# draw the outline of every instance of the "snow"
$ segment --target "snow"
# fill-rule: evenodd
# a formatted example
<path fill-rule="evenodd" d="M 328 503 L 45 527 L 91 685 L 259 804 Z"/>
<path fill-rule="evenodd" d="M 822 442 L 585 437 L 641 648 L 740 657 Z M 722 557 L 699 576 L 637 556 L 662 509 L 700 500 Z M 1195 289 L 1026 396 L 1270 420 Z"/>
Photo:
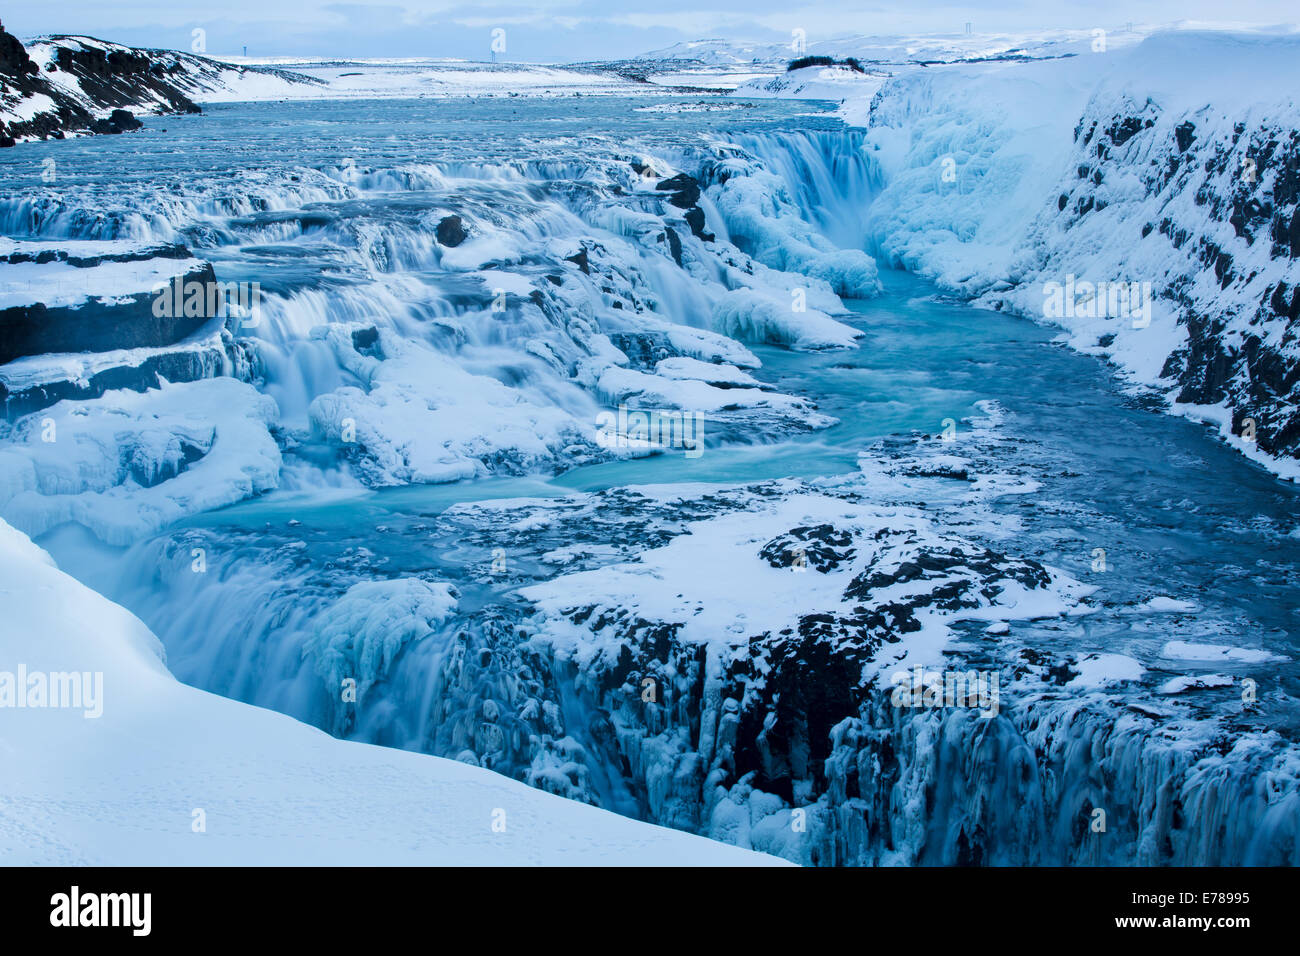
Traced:
<path fill-rule="evenodd" d="M 0 235 L 0 257 L 19 256 L 34 256 L 44 252 L 52 252 L 61 257 L 78 257 L 89 258 L 108 255 L 118 255 L 141 254 L 154 248 L 156 244 L 129 238 L 97 240 L 42 238 L 38 240 L 13 238 Z"/>
<path fill-rule="evenodd" d="M 30 120 L 43 113 L 50 112 L 56 109 L 57 105 L 53 99 L 44 93 L 34 93 L 17 100 L 0 111 L 0 121 L 15 123 Z"/>
<path fill-rule="evenodd" d="M 820 38 L 808 36 L 798 50 L 792 45 L 794 38 L 778 42 L 715 38 L 684 42 L 643 54 L 640 61 L 693 61 L 719 68 L 764 65 L 781 70 L 790 60 L 803 55 L 829 56 L 840 59 L 851 56 L 865 63 L 899 66 L 917 63 L 938 64 L 1013 56 L 1047 58 L 1089 52 L 1096 36 L 1093 28 L 1083 29 L 1052 29 L 1017 32 L 995 32 L 855 35 L 841 34 Z M 1135 23 L 1132 30 L 1107 30 L 1107 44 L 1111 50 L 1135 44 L 1159 27 L 1153 24 Z M 1211 24 L 1186 24 L 1190 27 L 1207 27 Z"/>
<path fill-rule="evenodd" d="M 1235 682 L 1234 678 L 1225 675 L 1215 674 L 1174 677 L 1161 684 L 1157 689 L 1157 693 L 1165 695 L 1174 695 L 1197 689 L 1208 689 L 1232 686 Z"/>
<path fill-rule="evenodd" d="M 252 73 L 222 81 L 225 88 L 195 95 L 197 103 L 277 99 L 404 98 L 468 96 L 558 96 L 644 93 L 644 85 L 632 83 L 614 73 L 520 63 L 493 64 L 473 61 L 365 58 L 352 61 L 327 63 L 304 58 L 247 58 L 224 56 L 223 62 L 251 67 L 282 67 L 293 74 L 323 81 L 317 85 L 290 83 Z"/>
<path fill-rule="evenodd" d="M 80 709 L 25 708 L 0 710 L 0 744 L 6 767 L 0 778 L 0 858 L 13 865 L 781 865 L 785 861 L 632 820 L 545 793 L 480 768 L 445 759 L 339 740 L 280 714 L 231 701 L 181 684 L 167 672 L 157 640 L 137 618 L 58 571 L 47 554 L 0 520 L 0 671 L 102 673 L 103 713 L 88 720 Z"/>
<path fill-rule="evenodd" d="M 662 547 L 642 552 L 634 561 L 616 562 L 523 588 L 520 595 L 535 603 L 545 618 L 545 638 L 582 662 L 607 649 L 611 636 L 570 624 L 566 612 L 588 599 L 632 618 L 680 624 L 677 639 L 712 648 L 715 653 L 746 644 L 752 635 L 798 628 L 800 619 L 811 614 L 845 612 L 845 588 L 863 566 L 884 570 L 913 558 L 918 548 L 954 549 L 965 545 L 933 528 L 925 518 L 906 509 L 853 504 L 831 496 L 798 491 L 792 484 L 781 499 L 693 523 L 688 531 Z M 1031 590 L 1009 577 L 999 580 L 1002 592 L 975 607 L 946 611 L 921 605 L 916 612 L 923 628 L 882 654 L 880 667 L 935 663 L 951 635 L 946 624 L 958 619 L 1003 621 L 1051 617 L 1074 611 L 1082 590 L 1078 582 L 1059 574 L 1048 588 Z M 775 566 L 759 554 L 765 544 L 792 528 L 827 524 L 852 535 L 860 556 L 829 572 Z M 904 581 L 872 591 L 870 601 L 875 606 L 904 602 L 942 581 Z M 689 495 L 691 485 L 660 489 L 643 486 L 635 489 L 639 494 Z"/>
<path fill-rule="evenodd" d="M 1176 599 L 1166 596 L 1156 596 L 1138 606 L 1137 610 L 1141 612 L 1162 613 L 1185 613 L 1198 611 L 1197 605 L 1192 602 Z"/>
<path fill-rule="evenodd" d="M 481 279 L 487 289 L 494 295 L 500 290 L 521 297 L 528 297 L 534 288 L 533 282 L 528 277 L 496 269 L 476 272 L 476 277 Z M 443 263 L 449 265 L 452 256 L 444 254 Z M 498 258 L 495 254 L 487 259 Z"/>
<path fill-rule="evenodd" d="M 225 63 L 203 56 L 167 51 L 144 51 L 167 69 L 170 80 L 196 102 L 223 102 L 264 99 L 277 99 L 308 95 L 320 89 L 320 84 L 291 73 Z M 76 76 L 63 70 L 48 71 L 45 66 L 55 60 L 58 49 L 96 48 L 109 52 L 133 50 L 120 44 L 96 40 L 88 37 L 62 36 L 38 39 L 27 45 L 29 57 L 42 68 L 44 78 L 99 115 L 107 115 L 109 110 L 96 107 L 89 102 Z M 142 103 L 143 111 L 149 111 L 147 103 Z M 171 70 L 172 66 L 180 67 L 179 71 Z"/>
<path fill-rule="evenodd" d="M 647 78 L 654 85 L 664 87 L 683 87 L 692 89 L 716 91 L 729 91 L 744 87 L 751 83 L 770 76 L 769 72 L 736 71 L 725 69 L 687 70 L 669 70 L 661 72 L 657 71 Z"/>
<path fill-rule="evenodd" d="M 884 84 L 889 75 L 881 72 L 862 73 L 843 66 L 821 67 L 802 68 L 772 77 L 766 76 L 752 79 L 738 86 L 733 92 L 735 96 L 753 99 L 776 98 L 810 99 L 839 101 L 847 107 L 842 116 L 850 125 L 861 125 L 866 115 L 865 107 Z"/>
<path fill-rule="evenodd" d="M 665 378 L 683 380 L 697 380 L 713 385 L 749 387 L 762 387 L 762 383 L 754 377 L 730 364 L 719 364 L 704 362 L 688 357 L 674 357 L 660 360 L 655 367 L 655 375 Z"/>
<path fill-rule="evenodd" d="M 1242 663 L 1262 663 L 1270 661 L 1286 660 L 1286 658 L 1263 650 L 1177 640 L 1165 643 L 1161 651 L 1161 657 L 1179 660 L 1200 661 L 1232 661 Z"/>
<path fill-rule="evenodd" d="M 967 288 L 977 281 L 987 285 L 1002 272 L 1033 217 L 1051 194 L 1073 144 L 1073 130 L 1099 63 L 1084 58 L 1043 63 L 956 67 L 905 72 L 885 85 L 871 119 L 866 148 L 876 157 L 887 184 L 871 204 L 869 225 L 874 242 L 888 259 L 954 288 Z"/>
<path fill-rule="evenodd" d="M 863 333 L 834 319 L 816 309 L 794 312 L 789 302 L 783 302 L 756 290 L 737 289 L 720 298 L 714 308 L 710 322 L 716 330 L 724 334 L 750 343 L 779 345 L 798 350 L 814 350 L 832 348 L 850 348 Z"/>
<path fill-rule="evenodd" d="M 716 361 L 743 368 L 761 368 L 761 361 L 748 349 L 740 343 L 726 336 L 705 330 L 664 323 L 663 330 L 671 346 L 689 357 L 708 362 Z"/>
<path fill-rule="evenodd" d="M 637 408 L 668 408 L 704 412 L 715 412 L 726 409 L 747 408 L 769 408 L 803 414 L 811 404 L 804 399 L 751 387 L 719 388 L 695 378 L 678 377 L 666 378 L 629 369 L 611 367 L 601 374 L 597 388 L 610 405 L 615 405 L 632 400 Z"/>
<path fill-rule="evenodd" d="M 64 262 L 38 263 L 34 262 L 0 263 L 0 310 L 42 301 L 47 307 L 75 306 L 93 298 L 105 303 L 124 297 L 146 294 L 201 266 L 202 262 L 193 258 L 154 258 L 142 261 L 104 262 L 92 267 L 77 267 Z"/>
<path fill-rule="evenodd" d="M 1091 653 L 1078 658 L 1070 667 L 1078 674 L 1065 685 L 1067 689 L 1079 691 L 1097 689 L 1119 683 L 1141 680 L 1145 672 L 1143 665 L 1135 659 L 1122 654 L 1108 653 Z"/>
<path fill-rule="evenodd" d="M 364 703 L 366 690 L 387 672 L 397 654 L 408 644 L 424 637 L 437 625 L 448 618 L 457 605 L 454 589 L 444 583 L 427 581 L 417 578 L 399 578 L 385 581 L 364 581 L 354 585 L 317 620 L 315 635 L 303 646 L 303 656 L 314 659 L 316 670 L 331 695 L 339 694 L 345 679 L 356 680 L 356 702 Z"/>

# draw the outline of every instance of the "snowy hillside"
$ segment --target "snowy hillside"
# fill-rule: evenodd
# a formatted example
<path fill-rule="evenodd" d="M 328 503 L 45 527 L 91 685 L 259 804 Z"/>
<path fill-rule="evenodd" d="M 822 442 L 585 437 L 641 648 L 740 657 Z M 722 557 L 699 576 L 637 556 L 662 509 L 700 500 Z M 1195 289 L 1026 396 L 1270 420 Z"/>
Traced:
<path fill-rule="evenodd" d="M 821 38 L 793 32 L 790 40 L 782 42 L 744 42 L 722 39 L 712 39 L 684 42 L 643 54 L 639 60 L 690 62 L 714 67 L 767 66 L 783 69 L 788 61 L 803 55 L 842 57 L 851 56 L 864 62 L 898 66 L 920 63 L 938 63 L 1005 58 L 1045 58 L 1072 54 L 1087 50 L 1092 38 L 1092 30 L 1057 30 L 1026 33 L 992 33 L 908 35 L 845 35 Z M 1140 26 L 1131 30 L 1116 31 L 1122 43 L 1135 42 L 1148 31 Z"/>
<path fill-rule="evenodd" d="M 196 102 L 281 97 L 322 85 L 319 80 L 278 70 L 230 65 L 200 56 L 170 51 L 137 49 L 88 37 L 58 36 L 39 39 L 25 48 L 14 37 L 0 30 L 0 143 L 86 132 L 121 132 L 139 125 L 127 114 L 198 113 Z"/>
<path fill-rule="evenodd" d="M 567 801 L 464 763 L 338 740 L 287 717 L 231 701 L 178 683 L 163 665 L 161 645 L 138 619 L 60 572 L 43 550 L 0 521 L 0 742 L 6 769 L 0 780 L 0 861 L 8 865 L 251 865 L 780 865 L 779 860 Z M 72 671 L 84 676 L 79 707 L 38 706 L 28 688 Z M 24 708 L 5 698 L 6 676 L 27 674 Z"/>
<path fill-rule="evenodd" d="M 318 86 L 298 85 L 281 93 L 270 87 L 264 92 L 247 83 L 234 84 L 231 96 L 209 93 L 195 98 L 202 102 L 267 99 L 359 98 L 483 96 L 558 96 L 614 94 L 625 95 L 644 94 L 646 90 L 600 64 L 588 68 L 516 63 L 489 63 L 466 60 L 375 59 L 337 60 L 326 61 L 304 58 L 247 59 L 229 56 L 223 62 L 246 65 L 251 69 L 288 69 L 295 75 L 318 80 Z"/>

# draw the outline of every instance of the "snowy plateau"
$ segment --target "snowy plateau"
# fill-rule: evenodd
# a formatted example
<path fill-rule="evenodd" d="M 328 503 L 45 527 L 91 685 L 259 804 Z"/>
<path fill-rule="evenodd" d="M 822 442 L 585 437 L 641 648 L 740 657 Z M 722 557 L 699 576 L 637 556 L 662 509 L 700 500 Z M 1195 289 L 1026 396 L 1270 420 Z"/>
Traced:
<path fill-rule="evenodd" d="M 814 62 L 788 70 L 789 45 L 699 41 L 624 60 L 547 65 L 428 60 L 218 59 L 67 36 L 0 40 L 0 863 L 134 864 L 1295 865 L 1300 856 L 1300 134 L 1300 34 L 1141 27 L 1099 39 L 1090 31 L 987 36 L 844 37 L 807 44 Z"/>

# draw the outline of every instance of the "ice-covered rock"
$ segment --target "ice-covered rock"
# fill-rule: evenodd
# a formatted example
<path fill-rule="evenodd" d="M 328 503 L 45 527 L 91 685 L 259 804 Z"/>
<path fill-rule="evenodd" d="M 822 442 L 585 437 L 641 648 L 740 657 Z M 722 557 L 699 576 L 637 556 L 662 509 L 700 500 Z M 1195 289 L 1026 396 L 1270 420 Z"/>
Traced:
<path fill-rule="evenodd" d="M 779 345 L 804 350 L 851 347 L 862 333 L 815 309 L 795 311 L 792 301 L 785 301 L 748 289 L 733 290 L 718 300 L 711 317 L 712 326 L 722 333 L 748 342 Z"/>
<path fill-rule="evenodd" d="M 0 428 L 0 515 L 29 535 L 39 535 L 70 520 L 84 525 L 109 544 L 124 545 L 186 517 L 267 491 L 277 486 L 282 455 L 271 432 L 278 418 L 274 401 L 246 384 L 227 377 L 138 391 L 118 390 L 88 401 L 65 401 Z"/>
<path fill-rule="evenodd" d="M 384 333 L 385 359 L 366 362 L 366 390 L 347 386 L 314 399 L 309 413 L 315 434 L 355 455 L 361 474 L 373 485 L 446 482 L 488 474 L 489 459 L 494 470 L 518 473 L 541 469 L 569 446 L 594 443 L 594 423 L 581 422 L 558 407 L 531 403 L 515 390 L 490 377 L 471 374 L 443 354 Z"/>

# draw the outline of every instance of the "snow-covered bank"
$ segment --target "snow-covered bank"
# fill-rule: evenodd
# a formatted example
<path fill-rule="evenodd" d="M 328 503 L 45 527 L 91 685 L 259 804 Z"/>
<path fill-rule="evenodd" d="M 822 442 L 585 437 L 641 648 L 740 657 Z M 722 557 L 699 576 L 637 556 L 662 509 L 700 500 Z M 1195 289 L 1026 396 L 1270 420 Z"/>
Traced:
<path fill-rule="evenodd" d="M 717 68 L 764 67 L 782 71 L 792 59 L 802 56 L 852 57 L 863 63 L 895 68 L 920 64 L 929 65 L 997 60 L 1047 59 L 1087 52 L 1094 40 L 1096 29 L 1040 29 L 1022 32 L 992 32 L 908 34 L 816 35 L 799 37 L 797 30 L 791 40 L 779 42 L 749 42 L 727 39 L 706 39 L 679 43 L 644 54 L 632 62 L 695 64 Z M 1139 23 L 1108 31 L 1110 44 L 1115 47 L 1134 45 L 1157 27 Z"/>
<path fill-rule="evenodd" d="M 548 97 L 606 95 L 636 96 L 661 94 L 664 88 L 605 64 L 575 67 L 519 63 L 489 63 L 464 60 L 316 60 L 304 58 L 252 59 L 244 57 L 217 58 L 185 52 L 136 48 L 84 36 L 44 36 L 24 45 L 6 33 L 0 45 L 0 140 L 4 143 L 93 132 L 120 132 L 137 127 L 137 121 L 114 110 L 143 115 L 198 112 L 200 104 L 286 100 L 481 97 Z"/>
<path fill-rule="evenodd" d="M 1206 417 L 1220 417 L 1263 458 L 1300 454 L 1300 350 L 1294 334 L 1300 286 L 1300 131 L 1292 91 L 1300 86 L 1300 37 L 1175 33 L 1155 35 L 1136 47 L 1044 62 L 961 65 L 906 71 L 885 84 L 872 106 L 864 148 L 878 166 L 883 186 L 868 212 L 870 248 L 889 262 L 934 278 L 947 290 L 996 308 L 1009 308 L 1063 325 L 1072 347 L 1111 358 L 1133 379 Z M 1135 302 L 1108 293 L 1139 289 Z M 1283 474 L 1294 470 L 1286 461 L 1269 463 Z"/>
<path fill-rule="evenodd" d="M 459 95 L 491 96 L 652 95 L 671 89 L 696 92 L 739 90 L 740 95 L 761 97 L 782 89 L 797 88 L 793 95 L 811 98 L 841 99 L 850 94 L 835 83 L 844 78 L 822 75 L 820 68 L 786 74 L 786 64 L 796 55 L 790 43 L 747 43 L 722 40 L 703 40 L 677 44 L 624 60 L 591 60 L 558 65 L 449 59 L 377 58 L 324 59 L 300 56 L 219 56 L 221 62 L 250 67 L 283 69 L 324 81 L 315 88 L 298 85 L 286 90 L 268 84 L 264 92 L 249 82 L 236 87 L 241 98 L 421 97 Z M 871 62 L 884 75 L 906 65 L 1003 58 L 1023 59 L 1065 56 L 1086 50 L 1093 37 L 1091 30 L 1062 30 L 1020 34 L 848 37 L 809 40 L 807 54 L 852 55 Z M 1136 43 L 1150 28 L 1141 27 L 1114 34 L 1114 46 Z M 215 92 L 194 96 L 196 102 L 216 102 L 227 97 Z"/>
<path fill-rule="evenodd" d="M 288 717 L 225 699 L 178 683 L 164 667 L 160 643 L 137 618 L 66 576 L 28 539 L 0 521 L 0 745 L 5 769 L 0 778 L 0 863 L 10 865 L 780 865 L 781 860 L 635 821 L 551 795 L 464 763 L 334 739 Z M 85 697 L 74 706 L 52 707 L 58 674 L 84 675 Z M 28 691 L 49 678 L 43 705 Z M 4 680 L 22 672 L 29 684 L 16 689 Z"/>
<path fill-rule="evenodd" d="M 469 96 L 549 97 L 581 95 L 640 95 L 657 92 L 598 65 L 589 69 L 521 63 L 489 63 L 466 60 L 375 59 L 325 61 L 302 58 L 258 58 L 224 57 L 222 63 L 245 66 L 251 70 L 286 69 L 299 76 L 319 81 L 317 85 L 240 82 L 227 84 L 228 91 L 216 89 L 195 96 L 197 103 L 269 99 L 410 98 Z"/>
<path fill-rule="evenodd" d="M 870 73 L 858 71 L 840 65 L 803 67 L 773 76 L 751 80 L 737 87 L 733 92 L 735 96 L 749 98 L 785 97 L 800 99 L 816 99 L 836 101 L 848 101 L 865 106 L 882 86 L 889 75 L 883 71 Z"/>

